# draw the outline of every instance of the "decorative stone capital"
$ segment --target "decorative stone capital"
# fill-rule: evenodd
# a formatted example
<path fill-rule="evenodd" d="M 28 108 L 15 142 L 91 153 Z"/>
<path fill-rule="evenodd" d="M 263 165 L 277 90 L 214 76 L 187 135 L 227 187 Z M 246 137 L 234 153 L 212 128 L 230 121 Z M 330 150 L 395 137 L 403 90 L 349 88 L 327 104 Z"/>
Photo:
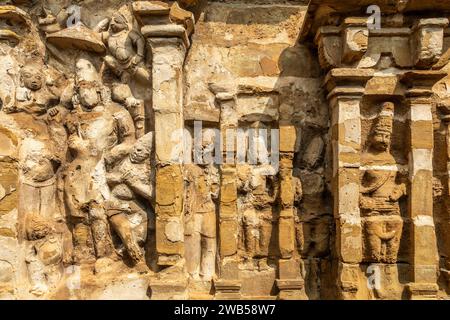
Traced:
<path fill-rule="evenodd" d="M 350 97 L 348 96 L 360 97 L 364 94 L 365 86 L 368 80 L 372 78 L 375 72 L 373 69 L 364 69 L 342 68 L 332 69 L 327 75 L 324 82 L 326 88 L 329 93 L 327 97 L 330 101 L 334 98 L 341 97 Z"/>
<path fill-rule="evenodd" d="M 142 26 L 141 31 L 145 38 L 180 38 L 187 50 L 190 46 L 190 42 L 189 37 L 194 31 L 195 22 L 193 14 L 189 11 L 180 8 L 177 1 L 170 5 L 159 1 L 135 1 L 132 5 L 133 11 Z"/>

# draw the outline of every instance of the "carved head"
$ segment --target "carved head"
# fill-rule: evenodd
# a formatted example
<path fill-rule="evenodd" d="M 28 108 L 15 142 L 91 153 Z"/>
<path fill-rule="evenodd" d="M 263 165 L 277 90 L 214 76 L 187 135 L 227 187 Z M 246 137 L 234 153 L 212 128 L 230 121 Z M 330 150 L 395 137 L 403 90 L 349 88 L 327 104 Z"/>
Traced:
<path fill-rule="evenodd" d="M 99 85 L 101 82 L 99 75 L 95 67 L 89 60 L 85 59 L 79 59 L 76 64 L 76 85 L 78 93 L 79 102 L 87 109 L 91 109 L 98 105 L 101 100 L 101 91 Z"/>
<path fill-rule="evenodd" d="M 35 91 L 39 90 L 43 87 L 45 79 L 44 75 L 36 65 L 26 65 L 26 66 L 22 68 L 20 73 L 21 81 L 25 87 L 33 91 Z"/>
<path fill-rule="evenodd" d="M 98 105 L 100 103 L 101 99 L 101 93 L 98 89 L 95 83 L 83 82 L 78 85 L 79 100 L 82 105 L 86 108 L 88 109 L 92 109 Z"/>
<path fill-rule="evenodd" d="M 130 159 L 132 163 L 141 163 L 150 158 L 151 153 L 152 149 L 153 139 L 153 132 L 149 132 L 138 140 L 135 144 L 130 154 Z"/>
<path fill-rule="evenodd" d="M 126 18 L 121 12 L 114 14 L 111 20 L 110 26 L 111 30 L 115 33 L 117 33 L 123 30 L 127 30 L 128 28 L 128 22 Z"/>
<path fill-rule="evenodd" d="M 371 139 L 371 147 L 379 151 L 388 151 L 390 147 L 391 141 L 391 137 L 393 126 L 394 104 L 390 102 L 385 102 L 382 106 L 380 114 L 376 124 L 373 130 L 373 133 Z"/>

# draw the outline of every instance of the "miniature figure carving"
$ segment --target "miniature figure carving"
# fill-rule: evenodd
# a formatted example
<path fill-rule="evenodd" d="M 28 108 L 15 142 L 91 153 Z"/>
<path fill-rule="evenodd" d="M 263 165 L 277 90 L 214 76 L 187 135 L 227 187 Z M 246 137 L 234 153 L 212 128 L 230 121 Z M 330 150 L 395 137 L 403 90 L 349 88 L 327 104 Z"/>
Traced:
<path fill-rule="evenodd" d="M 242 168 L 240 174 L 238 189 L 245 194 L 247 199 L 244 203 L 246 204 L 243 210 L 243 238 L 246 252 L 251 257 L 266 257 L 268 256 L 274 221 L 272 208 L 278 196 L 279 183 L 276 176 L 267 176 L 266 173 L 271 167 L 270 165 L 262 166 Z"/>
<path fill-rule="evenodd" d="M 189 163 L 186 167 L 187 192 L 186 199 L 185 227 L 186 261 L 188 272 L 194 279 L 211 280 L 215 273 L 216 245 L 216 207 L 215 202 L 218 197 L 219 190 L 218 171 L 212 164 L 202 166 Z"/>
<path fill-rule="evenodd" d="M 63 247 L 61 238 L 56 232 L 55 228 L 49 220 L 37 214 L 30 213 L 26 218 L 26 233 L 30 244 L 26 258 L 30 280 L 32 287 L 30 291 L 33 295 L 40 296 L 45 294 L 56 287 L 62 276 L 62 269 Z"/>
<path fill-rule="evenodd" d="M 401 216 L 399 201 L 406 193 L 406 185 L 400 181 L 397 171 L 390 168 L 396 165 L 396 161 L 390 152 L 392 130 L 393 126 L 394 104 L 387 102 L 382 105 L 381 112 L 370 137 L 369 147 L 367 151 L 363 156 L 364 162 L 369 165 L 378 166 L 374 169 L 365 170 L 362 180 L 361 197 L 360 201 L 362 214 L 364 217 L 364 227 L 366 238 L 366 248 L 368 257 L 371 261 L 376 262 L 395 263 L 397 259 L 403 224 Z M 387 169 L 381 169 L 384 165 Z"/>
<path fill-rule="evenodd" d="M 59 100 L 56 93 L 52 92 L 46 82 L 46 76 L 36 64 L 30 64 L 23 67 L 20 72 L 21 87 L 17 89 L 16 98 L 18 104 L 16 110 L 18 112 L 23 111 L 33 115 L 40 116 L 46 113 L 48 109 L 57 104 Z"/>
<path fill-rule="evenodd" d="M 146 84 L 150 84 L 150 75 L 144 66 L 145 50 L 145 41 L 141 34 L 134 30 L 131 16 L 126 9 L 122 9 L 113 15 L 107 31 L 101 33 L 102 38 L 111 53 L 104 58 L 107 67 L 113 71 L 115 75 L 119 77 L 122 83 L 128 83 L 133 77 L 141 83 Z M 96 30 L 103 30 L 108 24 L 108 20 L 103 20 L 96 28 Z"/>
<path fill-rule="evenodd" d="M 107 182 L 111 189 L 111 197 L 106 203 L 106 213 L 113 228 L 117 233 L 121 239 L 129 255 L 135 263 L 142 262 L 144 257 L 142 248 L 147 238 L 147 232 L 148 218 L 149 214 L 145 203 L 152 203 L 154 199 L 153 189 L 154 175 L 150 160 L 152 149 L 153 137 L 153 133 L 148 133 L 139 139 L 136 143 L 128 156 L 114 165 L 107 174 Z"/>

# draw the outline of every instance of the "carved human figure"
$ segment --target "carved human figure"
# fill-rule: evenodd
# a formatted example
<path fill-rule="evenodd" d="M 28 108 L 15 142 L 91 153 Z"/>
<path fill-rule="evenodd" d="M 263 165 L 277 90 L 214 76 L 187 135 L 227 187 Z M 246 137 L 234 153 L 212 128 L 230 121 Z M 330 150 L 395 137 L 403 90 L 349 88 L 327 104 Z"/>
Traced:
<path fill-rule="evenodd" d="M 42 141 L 31 137 L 25 138 L 19 150 L 20 158 L 20 165 L 22 173 L 22 179 L 21 195 L 26 198 L 22 203 L 22 208 L 23 212 L 33 212 L 38 213 L 47 218 L 55 218 L 62 215 L 58 210 L 56 202 L 57 180 L 56 171 L 60 164 L 60 159 L 52 152 L 53 150 L 49 145 Z"/>
<path fill-rule="evenodd" d="M 249 166 L 245 169 L 241 168 L 239 171 L 240 181 L 237 188 L 244 194 L 246 199 L 243 211 L 243 237 L 245 249 L 247 253 L 250 257 L 266 257 L 268 256 L 274 220 L 273 215 L 273 206 L 277 198 L 279 187 L 277 177 L 270 175 L 266 175 L 271 169 L 271 165 L 263 165 L 253 167 Z"/>
<path fill-rule="evenodd" d="M 402 183 L 397 171 L 392 167 L 396 165 L 396 161 L 390 152 L 393 125 L 394 103 L 387 102 L 382 105 L 381 112 L 371 134 L 368 149 L 364 154 L 362 159 L 368 168 L 364 173 L 362 178 L 361 195 L 360 202 L 362 215 L 364 218 L 364 222 L 366 253 L 369 260 L 374 262 L 396 263 L 397 257 L 403 225 L 403 221 L 401 217 L 399 199 L 406 194 L 406 184 Z"/>
<path fill-rule="evenodd" d="M 47 110 L 58 103 L 59 99 L 56 92 L 51 91 L 51 86 L 48 86 L 45 74 L 42 71 L 42 67 L 34 63 L 29 63 L 20 70 L 20 86 L 16 92 L 16 102 L 17 100 L 16 112 L 25 112 L 37 116 L 41 116 L 47 113 Z"/>
<path fill-rule="evenodd" d="M 26 256 L 26 260 L 31 286 L 30 292 L 37 296 L 43 295 L 56 288 L 60 279 L 62 278 L 62 273 L 63 245 L 61 236 L 56 231 L 55 227 L 50 220 L 45 218 L 38 214 L 32 213 L 28 213 L 26 219 L 25 226 L 27 238 L 29 240 L 28 249 Z"/>
<path fill-rule="evenodd" d="M 65 198 L 70 217 L 74 220 L 73 236 L 75 245 L 75 259 L 79 261 L 107 256 L 112 253 L 112 245 L 108 227 L 108 223 L 103 204 L 105 199 L 109 198 L 109 189 L 106 182 L 106 166 L 112 165 L 127 155 L 135 141 L 134 125 L 130 115 L 127 110 L 116 104 L 109 102 L 104 105 L 101 94 L 102 89 L 97 71 L 89 61 L 81 59 L 77 62 L 76 83 L 73 111 L 66 117 L 66 126 L 69 134 L 68 145 L 72 158 L 67 167 L 65 181 Z"/>
<path fill-rule="evenodd" d="M 131 115 L 133 119 L 135 127 L 136 139 L 138 139 L 145 134 L 145 110 L 144 101 L 140 99 L 136 99 L 132 94 L 129 86 L 125 84 L 118 84 L 113 86 L 112 91 L 112 100 L 125 106 Z"/>
<path fill-rule="evenodd" d="M 142 248 L 147 238 L 147 232 L 149 216 L 153 214 L 153 209 L 150 208 L 151 213 L 145 203 L 153 203 L 154 199 L 154 191 L 153 187 L 154 179 L 154 168 L 151 163 L 150 158 L 152 152 L 153 134 L 151 131 L 139 139 L 135 144 L 129 155 L 109 168 L 106 176 L 107 182 L 111 189 L 111 195 L 105 204 L 106 209 L 106 213 L 113 228 L 120 238 L 129 255 L 135 263 L 143 262 L 144 256 Z"/>
<path fill-rule="evenodd" d="M 101 32 L 102 39 L 106 44 L 110 54 L 105 56 L 104 60 L 107 66 L 120 78 L 122 83 L 129 83 L 132 77 L 144 84 L 150 83 L 150 75 L 144 66 L 145 50 L 145 41 L 142 35 L 133 28 L 132 18 L 127 9 L 123 8 L 113 15 L 107 31 Z M 107 27 L 108 20 L 103 20 L 96 28 L 96 30 L 101 30 Z"/>
<path fill-rule="evenodd" d="M 216 205 L 214 201 L 218 199 L 219 188 L 218 169 L 212 164 L 204 165 L 188 164 L 185 167 L 187 186 L 186 196 L 185 231 L 186 266 L 189 273 L 194 279 L 211 280 L 215 273 L 216 245 Z"/>

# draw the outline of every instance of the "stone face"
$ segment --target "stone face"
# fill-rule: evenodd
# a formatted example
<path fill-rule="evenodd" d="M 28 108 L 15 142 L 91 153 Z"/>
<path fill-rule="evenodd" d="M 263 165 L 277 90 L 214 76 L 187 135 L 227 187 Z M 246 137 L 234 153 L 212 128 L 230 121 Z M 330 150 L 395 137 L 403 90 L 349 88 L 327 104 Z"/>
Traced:
<path fill-rule="evenodd" d="M 444 1 L 301 1 L 250 0 L 228 1 L 80 1 L 80 15 L 73 16 L 65 1 L 8 1 L 0 10 L 0 299 L 403 299 L 447 299 L 450 286 L 450 108 L 449 85 L 450 34 L 448 30 L 450 5 Z M 380 28 L 374 28 L 363 13 L 373 3 L 382 9 Z"/>

